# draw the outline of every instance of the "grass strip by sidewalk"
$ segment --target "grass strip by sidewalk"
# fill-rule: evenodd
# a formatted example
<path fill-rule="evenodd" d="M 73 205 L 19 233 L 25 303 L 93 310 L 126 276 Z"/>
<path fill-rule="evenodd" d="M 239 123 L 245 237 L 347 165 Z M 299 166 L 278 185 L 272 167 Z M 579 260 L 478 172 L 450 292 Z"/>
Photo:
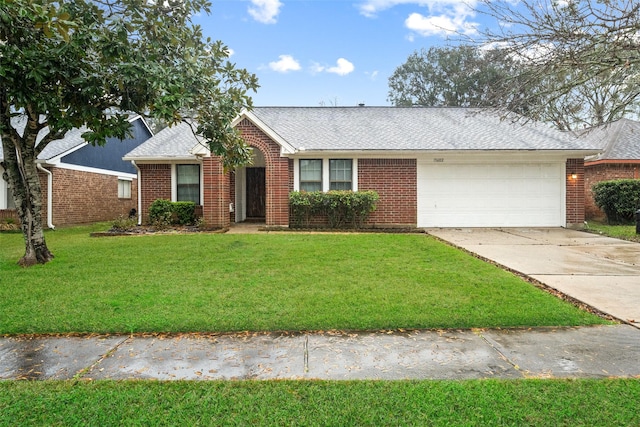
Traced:
<path fill-rule="evenodd" d="M 56 257 L 47 265 L 23 269 L 14 264 L 24 248 L 20 234 L 0 234 L 0 334 L 43 333 L 107 333 L 314 330 L 371 330 L 405 328 L 450 328 L 563 326 L 605 323 L 602 319 L 580 310 L 532 286 L 520 278 L 424 235 L 408 234 L 255 234 L 247 235 L 205 234 L 96 238 L 89 237 L 90 228 L 79 227 L 47 233 L 48 243 Z"/>
<path fill-rule="evenodd" d="M 351 381 L 339 382 L 317 381 L 161 382 L 136 381 L 62 382 L 0 382 L 0 426 L 33 425 L 98 425 L 102 426 L 129 425 L 265 425 L 423 425 L 582 426 L 623 426 L 640 425 L 640 379 L 594 380 L 548 380 L 398 381 Z"/>

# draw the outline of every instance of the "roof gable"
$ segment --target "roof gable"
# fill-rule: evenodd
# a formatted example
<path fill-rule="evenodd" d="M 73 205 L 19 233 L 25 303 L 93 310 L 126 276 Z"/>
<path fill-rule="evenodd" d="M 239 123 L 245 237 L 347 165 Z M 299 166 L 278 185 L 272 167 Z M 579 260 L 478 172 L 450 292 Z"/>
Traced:
<path fill-rule="evenodd" d="M 628 119 L 620 119 L 618 121 L 600 126 L 586 131 L 583 135 L 583 139 L 594 141 L 594 143 L 602 145 L 604 149 L 600 154 L 587 158 L 587 161 L 619 160 L 640 160 L 640 122 Z"/>

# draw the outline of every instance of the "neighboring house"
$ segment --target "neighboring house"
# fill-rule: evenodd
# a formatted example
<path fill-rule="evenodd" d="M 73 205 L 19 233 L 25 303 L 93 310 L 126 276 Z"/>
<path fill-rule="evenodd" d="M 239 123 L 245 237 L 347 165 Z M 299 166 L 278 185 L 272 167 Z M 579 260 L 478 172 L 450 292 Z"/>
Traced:
<path fill-rule="evenodd" d="M 43 220 L 51 229 L 55 226 L 113 220 L 120 215 L 128 215 L 131 209 L 137 207 L 137 172 L 131 162 L 122 161 L 122 156 L 150 138 L 152 134 L 142 117 L 136 116 L 130 120 L 132 125 L 132 136 L 125 140 L 109 138 L 105 146 L 93 146 L 85 142 L 80 135 L 87 129 L 72 129 L 63 139 L 53 141 L 46 146 L 37 159 L 43 196 Z M 0 178 L 0 219 L 8 217 L 16 217 L 11 191 L 6 182 Z M 14 126 L 19 129 L 21 124 L 17 120 Z M 0 162 L 4 158 L 0 147 Z M 0 176 L 4 171 L 0 165 Z"/>
<path fill-rule="evenodd" d="M 140 210 L 146 222 L 149 206 L 155 199 L 190 200 L 201 206 L 205 222 L 210 226 L 221 227 L 251 219 L 263 220 L 267 226 L 288 226 L 290 221 L 288 198 L 290 191 L 344 189 L 378 191 L 380 198 L 377 209 L 366 222 L 369 227 L 447 227 L 582 226 L 584 221 L 584 157 L 599 152 L 600 147 L 537 123 L 512 123 L 489 110 L 455 108 L 344 107 L 257 107 L 241 114 L 233 123 L 254 151 L 253 165 L 225 173 L 219 158 L 211 155 L 185 124 L 165 129 L 125 156 L 139 167 Z"/>
<path fill-rule="evenodd" d="M 593 197 L 592 186 L 598 182 L 619 179 L 640 179 L 640 122 L 627 119 L 621 119 L 615 122 L 587 131 L 584 137 L 594 144 L 601 145 L 604 149 L 601 153 L 585 158 L 585 194 L 586 204 L 585 211 L 587 219 L 602 219 L 606 216 L 596 205 Z"/>

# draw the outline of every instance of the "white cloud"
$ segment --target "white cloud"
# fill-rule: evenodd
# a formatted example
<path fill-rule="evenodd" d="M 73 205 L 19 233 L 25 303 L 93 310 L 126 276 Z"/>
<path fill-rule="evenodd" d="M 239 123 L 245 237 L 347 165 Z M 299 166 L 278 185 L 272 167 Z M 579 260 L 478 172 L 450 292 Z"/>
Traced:
<path fill-rule="evenodd" d="M 327 68 L 325 72 L 337 74 L 343 76 L 353 72 L 355 68 L 353 64 L 349 61 L 344 58 L 338 58 L 336 66 Z"/>
<path fill-rule="evenodd" d="M 436 35 L 445 36 L 454 34 L 475 35 L 479 24 L 472 21 L 475 16 L 474 9 L 479 0 L 364 0 L 359 4 L 360 14 L 369 17 L 375 17 L 377 13 L 401 5 L 413 5 L 427 10 L 421 13 L 415 12 L 410 14 L 405 21 L 405 26 L 416 34 L 426 37 Z M 409 42 L 414 40 L 413 34 L 408 36 Z"/>
<path fill-rule="evenodd" d="M 360 13 L 365 16 L 370 17 L 375 17 L 377 13 L 394 7 L 400 5 L 415 5 L 419 7 L 425 7 L 431 10 L 454 8 L 463 5 L 473 9 L 479 0 L 363 0 L 359 6 Z"/>
<path fill-rule="evenodd" d="M 423 36 L 444 35 L 460 34 L 469 35 L 477 34 L 477 30 L 478 24 L 466 21 L 467 16 L 456 15 L 452 16 L 447 14 L 428 16 L 424 16 L 418 13 L 413 13 L 405 20 L 405 26 L 409 29 Z"/>
<path fill-rule="evenodd" d="M 248 10 L 249 14 L 257 21 L 266 24 L 272 24 L 277 22 L 276 18 L 280 11 L 280 8 L 284 5 L 278 0 L 251 0 L 251 2 L 254 7 L 249 7 Z"/>
<path fill-rule="evenodd" d="M 312 64 L 309 69 L 311 73 L 315 75 L 322 72 L 327 68 L 316 62 L 312 62 Z"/>
<path fill-rule="evenodd" d="M 375 71 L 371 72 L 365 72 L 365 75 L 367 75 L 371 81 L 376 81 L 377 77 L 379 73 L 376 69 Z"/>
<path fill-rule="evenodd" d="M 269 64 L 269 68 L 277 72 L 284 73 L 291 71 L 297 71 L 301 69 L 301 67 L 298 61 L 294 59 L 291 55 L 280 55 L 278 61 L 270 62 Z"/>

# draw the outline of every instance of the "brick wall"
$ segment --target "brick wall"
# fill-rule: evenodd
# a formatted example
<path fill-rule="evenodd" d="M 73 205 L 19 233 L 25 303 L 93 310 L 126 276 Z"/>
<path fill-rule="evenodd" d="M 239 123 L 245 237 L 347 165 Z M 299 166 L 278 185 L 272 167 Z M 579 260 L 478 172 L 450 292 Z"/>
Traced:
<path fill-rule="evenodd" d="M 208 227 L 221 228 L 228 227 L 230 224 L 229 205 L 230 201 L 230 173 L 224 173 L 224 168 L 221 159 L 215 156 L 203 158 L 203 189 L 204 193 L 203 210 L 203 215 L 205 223 Z"/>
<path fill-rule="evenodd" d="M 141 180 L 140 184 L 141 188 L 141 201 L 142 219 L 143 223 L 147 223 L 149 219 L 149 208 L 152 202 L 157 199 L 164 199 L 171 200 L 171 164 L 139 164 Z"/>
<path fill-rule="evenodd" d="M 616 163 L 605 162 L 601 163 L 585 164 L 585 213 L 586 219 L 596 219 L 601 220 L 605 219 L 605 215 L 595 204 L 593 196 L 592 186 L 598 182 L 619 179 L 640 179 L 640 163 Z"/>
<path fill-rule="evenodd" d="M 52 209 L 53 213 L 52 221 L 54 226 L 68 225 L 113 220 L 122 215 L 127 215 L 132 208 L 137 208 L 137 179 L 132 180 L 131 199 L 118 199 L 118 177 L 109 175 L 59 168 L 50 168 L 53 175 Z M 42 221 L 46 225 L 48 212 L 47 199 L 48 183 L 46 174 L 40 173 L 43 202 L 42 207 Z"/>
<path fill-rule="evenodd" d="M 584 182 L 585 178 L 584 159 L 568 159 L 566 163 L 566 222 L 567 227 L 576 228 L 583 228 L 585 217 L 585 199 Z M 576 178 L 571 177 L 575 174 Z"/>
<path fill-rule="evenodd" d="M 248 145 L 260 150 L 264 156 L 265 160 L 266 186 L 266 216 L 265 220 L 267 226 L 289 226 L 289 209 L 288 204 L 289 192 L 292 187 L 290 184 L 290 176 L 292 176 L 292 167 L 290 167 L 290 160 L 280 156 L 281 147 L 248 120 L 244 118 L 236 127 L 241 133 L 243 138 Z"/>
<path fill-rule="evenodd" d="M 369 218 L 367 225 L 374 227 L 405 226 L 415 227 L 417 223 L 417 163 L 415 159 L 358 159 L 358 189 L 362 191 L 367 190 L 375 190 L 380 196 L 376 211 Z"/>

